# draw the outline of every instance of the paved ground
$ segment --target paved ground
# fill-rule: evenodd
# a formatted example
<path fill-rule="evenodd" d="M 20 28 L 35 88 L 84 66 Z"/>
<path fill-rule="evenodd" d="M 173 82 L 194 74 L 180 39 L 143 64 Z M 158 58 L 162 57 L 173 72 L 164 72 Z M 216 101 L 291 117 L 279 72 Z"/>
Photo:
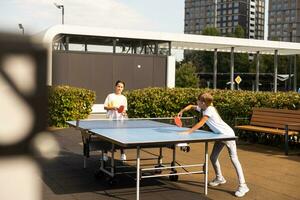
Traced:
<path fill-rule="evenodd" d="M 43 199 L 48 200 L 87 200 L 91 199 L 96 200 L 131 200 L 135 199 L 135 181 L 125 177 L 121 179 L 118 185 L 112 187 L 104 180 L 94 178 L 94 172 L 98 165 L 97 159 L 98 155 L 96 151 L 89 160 L 87 169 L 83 169 L 82 160 L 82 153 L 81 136 L 79 132 L 72 128 L 52 130 L 61 148 L 60 155 L 56 158 L 50 161 L 42 161 L 42 165 L 43 175 L 42 179 L 43 185 Z M 244 143 L 238 145 L 238 151 L 245 175 L 250 191 L 243 199 L 248 200 L 258 199 L 283 200 L 291 200 L 300 199 L 299 189 L 300 183 L 300 156 L 296 155 L 284 156 L 281 150 L 274 147 Z M 228 156 L 227 151 L 223 151 L 221 155 L 220 160 L 224 175 L 227 180 L 227 184 L 214 188 L 209 187 L 208 196 L 203 195 L 203 175 L 198 175 L 180 176 L 178 182 L 170 182 L 168 178 L 150 179 L 142 179 L 141 200 L 167 200 L 182 199 L 186 200 L 203 199 L 238 199 L 234 196 L 234 192 L 237 187 L 237 181 L 235 172 Z M 178 151 L 177 160 L 182 161 L 187 164 L 196 160 L 203 161 L 203 144 L 193 144 L 191 152 L 187 153 Z M 165 154 L 164 161 L 170 160 L 172 154 L 170 150 L 164 149 Z M 127 156 L 134 159 L 135 151 L 131 150 L 127 150 Z M 209 167 L 210 172 L 209 179 L 212 179 L 214 175 L 211 165 Z M 150 152 L 157 154 L 157 150 L 153 148 Z M 209 144 L 210 151 L 213 144 Z"/>

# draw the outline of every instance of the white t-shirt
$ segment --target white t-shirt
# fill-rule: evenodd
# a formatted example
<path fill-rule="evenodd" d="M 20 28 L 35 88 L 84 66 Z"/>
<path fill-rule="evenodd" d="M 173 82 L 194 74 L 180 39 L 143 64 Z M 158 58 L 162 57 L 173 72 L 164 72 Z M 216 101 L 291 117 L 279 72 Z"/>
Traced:
<path fill-rule="evenodd" d="M 222 134 L 231 136 L 235 136 L 235 134 L 233 130 L 228 124 L 223 121 L 215 108 L 216 107 L 210 106 L 205 110 L 203 110 L 203 115 L 209 116 L 208 117 L 208 121 L 207 119 L 206 123 L 209 127 L 214 133 Z M 201 110 L 201 109 L 198 105 L 196 109 L 196 110 L 200 112 Z"/>
<path fill-rule="evenodd" d="M 127 98 L 123 95 L 122 94 L 118 95 L 114 93 L 110 93 L 106 98 L 104 103 L 104 107 L 115 107 L 119 108 L 122 104 L 124 106 L 124 110 L 127 111 Z M 107 110 L 107 118 L 112 119 L 123 119 L 124 117 L 121 112 L 119 114 L 117 110 Z"/>

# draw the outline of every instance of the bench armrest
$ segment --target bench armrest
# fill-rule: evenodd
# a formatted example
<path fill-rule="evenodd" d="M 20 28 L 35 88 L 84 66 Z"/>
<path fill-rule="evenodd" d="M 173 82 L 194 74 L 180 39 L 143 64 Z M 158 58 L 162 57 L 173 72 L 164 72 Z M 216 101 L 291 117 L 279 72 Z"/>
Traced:
<path fill-rule="evenodd" d="M 243 121 L 249 121 L 250 119 L 250 117 L 236 117 L 234 120 L 234 122 L 235 126 L 240 125 L 238 122 Z"/>

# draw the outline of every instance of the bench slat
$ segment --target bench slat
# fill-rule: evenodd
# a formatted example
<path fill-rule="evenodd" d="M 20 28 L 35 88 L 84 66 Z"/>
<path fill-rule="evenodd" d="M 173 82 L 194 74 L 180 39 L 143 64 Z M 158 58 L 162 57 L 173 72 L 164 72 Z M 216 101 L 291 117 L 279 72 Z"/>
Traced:
<path fill-rule="evenodd" d="M 236 126 L 235 128 L 242 130 L 246 130 L 256 132 L 269 133 L 274 134 L 283 135 L 285 134 L 285 130 L 281 129 L 277 129 L 264 127 L 258 126 L 247 125 L 244 125 L 240 126 Z M 300 133 L 296 131 L 290 131 L 289 130 L 288 135 L 294 135 Z"/>
<path fill-rule="evenodd" d="M 300 124 L 300 122 L 294 122 L 285 120 L 279 121 L 277 121 L 273 119 L 268 119 L 262 120 L 264 119 L 259 119 L 255 118 L 257 119 L 252 119 L 250 123 L 252 125 L 264 126 L 269 127 L 280 128 L 284 129 L 286 124 L 290 126 L 289 127 L 289 129 L 294 130 L 300 131 Z M 288 124 L 294 124 L 296 123 L 299 124 L 299 125 L 290 125 Z"/>
<path fill-rule="evenodd" d="M 295 119 L 291 118 L 281 118 L 271 117 L 267 117 L 255 116 L 257 117 L 252 117 L 251 121 L 260 121 L 271 122 L 281 124 L 300 124 L 300 120 Z"/>
<path fill-rule="evenodd" d="M 298 120 L 300 120 L 300 112 L 299 114 L 297 113 L 292 114 L 290 113 L 278 113 L 272 112 L 264 113 L 260 111 L 259 112 L 257 111 L 255 112 L 253 112 L 253 117 L 260 116 L 270 117 L 287 118 L 292 118 Z"/>
<path fill-rule="evenodd" d="M 258 108 L 254 107 L 252 110 L 255 112 L 259 112 L 259 111 L 267 113 L 269 112 L 280 113 L 284 113 L 297 114 L 295 113 L 300 114 L 300 110 L 294 110 L 282 109 L 266 108 Z"/>

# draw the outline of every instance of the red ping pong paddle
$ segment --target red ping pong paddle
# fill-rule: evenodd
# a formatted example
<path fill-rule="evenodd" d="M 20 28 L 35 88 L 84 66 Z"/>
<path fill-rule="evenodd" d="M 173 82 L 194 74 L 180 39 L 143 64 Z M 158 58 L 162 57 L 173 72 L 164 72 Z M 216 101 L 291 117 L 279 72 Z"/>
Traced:
<path fill-rule="evenodd" d="M 179 127 L 182 127 L 182 122 L 180 118 L 181 117 L 176 116 L 174 119 L 175 124 Z"/>
<path fill-rule="evenodd" d="M 118 111 L 117 109 L 118 113 L 122 113 L 124 110 L 124 106 L 122 104 L 118 109 Z"/>

